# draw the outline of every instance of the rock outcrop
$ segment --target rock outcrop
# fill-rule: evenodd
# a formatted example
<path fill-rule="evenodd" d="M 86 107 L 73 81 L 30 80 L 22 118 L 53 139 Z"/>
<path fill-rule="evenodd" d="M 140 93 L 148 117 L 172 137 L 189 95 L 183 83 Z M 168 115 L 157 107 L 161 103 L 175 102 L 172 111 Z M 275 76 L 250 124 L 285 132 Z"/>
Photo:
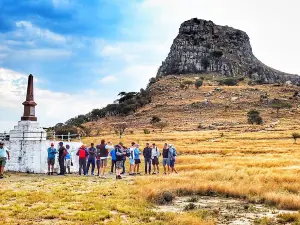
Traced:
<path fill-rule="evenodd" d="M 197 74 L 201 73 L 214 72 L 230 77 L 248 77 L 257 82 L 262 83 L 281 83 L 289 81 L 295 84 L 300 84 L 300 76 L 285 73 L 271 68 L 265 65 L 256 58 L 253 54 L 248 35 L 244 32 L 227 26 L 219 26 L 210 21 L 194 18 L 183 23 L 179 29 L 179 33 L 173 43 L 169 54 L 158 70 L 157 77 L 173 74 L 187 74 L 192 73 Z"/>

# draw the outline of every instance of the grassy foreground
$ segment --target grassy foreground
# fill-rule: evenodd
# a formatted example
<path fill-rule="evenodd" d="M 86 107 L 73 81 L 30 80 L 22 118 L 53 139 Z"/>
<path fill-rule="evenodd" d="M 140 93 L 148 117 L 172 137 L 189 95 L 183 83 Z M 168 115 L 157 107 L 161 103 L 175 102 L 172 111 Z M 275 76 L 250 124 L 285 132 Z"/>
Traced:
<path fill-rule="evenodd" d="M 215 224 L 212 214 L 197 210 L 180 214 L 156 212 L 152 210 L 156 203 L 161 201 L 163 191 L 171 191 L 175 196 L 184 195 L 217 193 L 221 195 L 247 199 L 252 202 L 258 202 L 282 209 L 300 210 L 300 144 L 293 144 L 291 137 L 291 132 L 285 129 L 279 129 L 271 132 L 265 131 L 242 133 L 227 131 L 222 134 L 218 131 L 186 132 L 169 132 L 145 135 L 141 134 L 126 135 L 122 140 L 126 144 L 135 141 L 143 145 L 147 142 L 156 142 L 161 149 L 163 142 L 173 143 L 177 148 L 179 153 L 177 164 L 179 175 L 128 177 L 119 182 L 113 179 L 101 180 L 96 177 L 78 177 L 73 175 L 65 177 L 49 177 L 40 175 L 8 174 L 8 177 L 0 182 L 1 187 L 0 196 L 0 224 L 7 224 L 147 224 Z M 283 220 L 296 224 L 300 224 L 300 214 L 282 216 Z M 88 138 L 83 141 L 87 144 L 100 142 L 100 138 Z M 116 143 L 119 141 L 118 137 L 113 135 L 101 137 Z M 260 224 L 272 224 L 265 220 L 261 220 Z M 298 124 L 294 129 L 299 130 Z"/>

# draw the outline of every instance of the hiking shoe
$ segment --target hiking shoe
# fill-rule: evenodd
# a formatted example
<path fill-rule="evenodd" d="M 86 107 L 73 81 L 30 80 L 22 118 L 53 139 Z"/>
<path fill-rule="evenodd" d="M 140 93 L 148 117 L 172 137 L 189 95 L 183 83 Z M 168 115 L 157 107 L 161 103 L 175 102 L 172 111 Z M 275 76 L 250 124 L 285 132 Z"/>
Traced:
<path fill-rule="evenodd" d="M 129 173 L 130 176 L 134 176 L 134 174 L 133 173 Z"/>
<path fill-rule="evenodd" d="M 53 175 L 53 172 L 51 172 L 50 175 Z"/>
<path fill-rule="evenodd" d="M 48 172 L 47 175 L 50 175 L 50 172 Z"/>
<path fill-rule="evenodd" d="M 167 175 L 165 172 L 162 174 Z"/>
<path fill-rule="evenodd" d="M 122 178 L 119 174 L 118 179 L 122 179 Z"/>
<path fill-rule="evenodd" d="M 2 173 L 0 176 L 0 179 L 3 179 L 4 177 Z"/>
<path fill-rule="evenodd" d="M 155 175 L 156 173 L 157 172 L 153 172 L 152 175 Z"/>

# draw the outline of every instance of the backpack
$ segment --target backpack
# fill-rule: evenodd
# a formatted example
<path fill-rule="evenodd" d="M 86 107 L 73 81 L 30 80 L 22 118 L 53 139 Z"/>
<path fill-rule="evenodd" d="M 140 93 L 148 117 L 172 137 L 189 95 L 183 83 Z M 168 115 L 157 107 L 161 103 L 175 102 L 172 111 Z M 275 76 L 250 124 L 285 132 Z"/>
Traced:
<path fill-rule="evenodd" d="M 126 157 L 130 157 L 130 150 L 128 149 L 126 149 Z"/>
<path fill-rule="evenodd" d="M 63 153 L 64 158 L 68 153 L 66 149 L 64 149 L 63 152 Z"/>
<path fill-rule="evenodd" d="M 80 149 L 79 152 L 79 158 L 81 158 L 81 159 L 86 157 L 86 153 L 85 149 Z"/>
<path fill-rule="evenodd" d="M 175 148 L 171 148 L 173 149 L 173 157 L 177 156 L 177 153 Z"/>

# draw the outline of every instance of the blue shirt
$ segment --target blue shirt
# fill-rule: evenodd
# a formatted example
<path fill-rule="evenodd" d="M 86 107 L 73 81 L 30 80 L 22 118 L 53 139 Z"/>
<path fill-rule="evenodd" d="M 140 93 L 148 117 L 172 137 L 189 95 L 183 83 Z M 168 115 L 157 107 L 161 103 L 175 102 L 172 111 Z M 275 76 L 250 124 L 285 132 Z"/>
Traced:
<path fill-rule="evenodd" d="M 110 154 L 112 158 L 112 160 L 116 160 L 116 153 L 115 149 L 112 149 L 110 152 Z"/>
<path fill-rule="evenodd" d="M 140 159 L 140 155 L 141 153 L 139 149 L 137 148 L 135 148 L 134 151 L 134 159 Z"/>
<path fill-rule="evenodd" d="M 55 148 L 51 149 L 51 147 L 49 147 L 47 151 L 48 151 L 48 159 L 54 159 L 55 157 L 55 155 L 57 152 Z"/>
<path fill-rule="evenodd" d="M 66 149 L 67 151 L 67 156 L 66 154 L 65 159 L 71 159 L 71 154 L 70 149 Z"/>
<path fill-rule="evenodd" d="M 0 158 L 5 158 L 6 156 L 6 151 L 8 151 L 7 148 L 3 147 L 4 148 L 0 148 Z"/>

